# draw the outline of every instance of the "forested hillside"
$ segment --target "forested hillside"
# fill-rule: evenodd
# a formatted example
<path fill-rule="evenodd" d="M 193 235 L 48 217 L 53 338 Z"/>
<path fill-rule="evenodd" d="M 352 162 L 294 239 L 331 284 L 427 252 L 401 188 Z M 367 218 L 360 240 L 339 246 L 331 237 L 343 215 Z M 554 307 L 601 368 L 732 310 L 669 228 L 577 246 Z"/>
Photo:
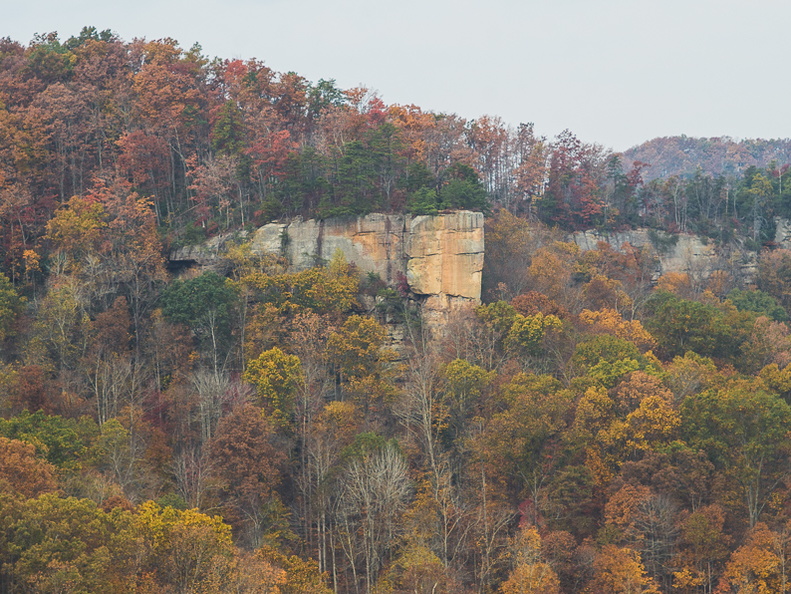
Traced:
<path fill-rule="evenodd" d="M 749 167 L 754 167 L 776 169 L 791 162 L 791 141 L 787 139 L 765 140 L 736 140 L 728 137 L 712 138 L 694 138 L 683 136 L 654 138 L 624 152 L 624 159 L 628 162 L 638 161 L 648 164 L 643 170 L 643 177 L 647 180 L 663 177 L 693 175 L 700 169 L 703 174 L 714 176 L 728 175 L 737 178 Z"/>
<path fill-rule="evenodd" d="M 210 59 L 171 40 L 127 42 L 87 27 L 78 37 L 41 36 L 29 44 L 0 42 L 0 592 L 353 593 L 719 593 L 787 591 L 791 553 L 791 252 L 774 247 L 774 216 L 790 214 L 783 162 L 716 177 L 702 173 L 642 181 L 643 164 L 624 170 L 621 156 L 582 142 L 568 131 L 553 140 L 537 137 L 529 124 L 514 129 L 489 116 L 474 120 L 387 103 L 371 92 L 271 71 L 261 61 Z M 449 311 L 445 326 L 429 332 L 406 276 L 391 286 L 336 255 L 299 270 L 279 255 L 254 252 L 243 231 L 277 219 L 353 215 L 377 211 L 431 214 L 462 207 L 487 213 L 484 304 Z M 672 233 L 698 232 L 724 248 L 734 243 L 760 250 L 756 277 L 745 278 L 736 263 L 706 275 L 694 270 L 657 277 L 651 250 L 601 244 L 588 252 L 565 240 L 572 229 L 616 230 L 638 225 Z M 212 270 L 169 271 L 171 249 L 221 233 L 228 234 Z"/>

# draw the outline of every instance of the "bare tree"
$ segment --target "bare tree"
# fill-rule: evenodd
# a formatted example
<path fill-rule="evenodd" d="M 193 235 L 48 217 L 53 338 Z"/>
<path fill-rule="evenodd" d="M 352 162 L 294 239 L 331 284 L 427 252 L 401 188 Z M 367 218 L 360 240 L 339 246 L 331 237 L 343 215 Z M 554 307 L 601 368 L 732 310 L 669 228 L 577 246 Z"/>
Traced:
<path fill-rule="evenodd" d="M 210 458 L 200 446 L 195 444 L 184 448 L 174 457 L 173 474 L 178 492 L 190 508 L 203 509 L 206 495 L 212 487 L 213 466 Z"/>
<path fill-rule="evenodd" d="M 198 415 L 201 443 L 207 442 L 213 435 L 222 414 L 223 406 L 229 400 L 231 383 L 228 374 L 215 371 L 211 371 L 204 368 L 200 368 L 191 375 L 190 380 L 197 393 L 198 399 Z"/>
<path fill-rule="evenodd" d="M 672 575 L 670 564 L 679 532 L 676 521 L 677 510 L 672 500 L 663 495 L 656 495 L 640 503 L 634 520 L 635 528 L 643 535 L 641 553 L 646 565 L 649 574 L 669 589 Z"/>
<path fill-rule="evenodd" d="M 132 362 L 125 357 L 112 356 L 108 358 L 97 358 L 94 367 L 88 375 L 88 380 L 94 395 L 97 412 L 97 419 L 100 426 L 118 415 L 120 409 L 129 395 L 136 391 L 131 384 L 135 378 Z"/>
<path fill-rule="evenodd" d="M 390 442 L 377 450 L 351 462 L 348 466 L 343 483 L 344 489 L 340 499 L 340 511 L 346 530 L 346 552 L 355 568 L 354 557 L 361 557 L 364 573 L 365 592 L 370 594 L 377 574 L 394 542 L 399 526 L 398 520 L 407 502 L 410 492 L 407 464 L 403 456 L 394 443 Z"/>
<path fill-rule="evenodd" d="M 453 560 L 463 542 L 466 511 L 452 479 L 452 470 L 448 454 L 439 447 L 439 433 L 448 414 L 447 396 L 442 384 L 442 359 L 435 349 L 429 347 L 430 342 L 424 341 L 424 345 L 418 344 L 408 358 L 410 364 L 406 371 L 406 381 L 402 396 L 394 407 L 394 413 L 419 446 L 423 456 L 423 462 L 427 471 L 433 507 L 436 511 L 436 524 L 429 529 L 436 537 L 435 545 L 436 551 L 446 568 Z"/>

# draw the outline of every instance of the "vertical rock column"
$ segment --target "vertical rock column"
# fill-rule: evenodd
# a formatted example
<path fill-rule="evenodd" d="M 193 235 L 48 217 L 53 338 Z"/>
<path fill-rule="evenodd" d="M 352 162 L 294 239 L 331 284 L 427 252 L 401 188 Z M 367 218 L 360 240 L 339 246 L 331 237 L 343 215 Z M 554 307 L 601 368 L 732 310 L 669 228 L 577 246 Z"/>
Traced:
<path fill-rule="evenodd" d="M 424 320 L 435 330 L 445 322 L 452 311 L 467 305 L 480 303 L 481 293 L 481 280 L 484 256 L 484 218 L 482 212 L 458 211 L 434 216 L 418 216 L 409 221 L 406 240 L 407 278 L 412 292 L 426 297 L 423 307 Z"/>

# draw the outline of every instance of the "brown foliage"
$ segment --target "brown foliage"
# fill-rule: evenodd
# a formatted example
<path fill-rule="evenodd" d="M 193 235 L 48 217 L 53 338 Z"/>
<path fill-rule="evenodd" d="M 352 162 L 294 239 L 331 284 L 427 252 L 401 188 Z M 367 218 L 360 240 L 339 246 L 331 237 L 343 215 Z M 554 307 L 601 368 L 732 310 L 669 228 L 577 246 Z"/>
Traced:
<path fill-rule="evenodd" d="M 16 413 L 26 410 L 33 412 L 40 410 L 48 414 L 56 414 L 62 411 L 64 399 L 58 382 L 54 380 L 44 367 L 37 365 L 27 365 L 19 368 L 14 385 L 11 387 L 8 399 L 8 405 L 11 410 Z"/>
<path fill-rule="evenodd" d="M 510 302 L 517 312 L 524 316 L 532 316 L 538 313 L 545 315 L 554 315 L 562 319 L 566 318 L 570 315 L 567 310 L 545 295 L 536 291 L 529 291 L 513 298 Z"/>
<path fill-rule="evenodd" d="M 263 506 L 275 497 L 282 478 L 281 469 L 286 459 L 284 453 L 274 445 L 275 434 L 271 423 L 264 417 L 261 409 L 250 404 L 243 404 L 220 421 L 215 435 L 209 444 L 220 501 L 226 511 L 226 518 L 238 528 L 244 520 L 253 534 L 247 536 L 253 544 L 261 537 Z"/>
<path fill-rule="evenodd" d="M 31 498 L 57 489 L 57 482 L 55 478 L 55 467 L 47 462 L 36 458 L 34 446 L 17 440 L 0 437 L 0 492 L 6 492 L 17 493 L 27 498 Z"/>

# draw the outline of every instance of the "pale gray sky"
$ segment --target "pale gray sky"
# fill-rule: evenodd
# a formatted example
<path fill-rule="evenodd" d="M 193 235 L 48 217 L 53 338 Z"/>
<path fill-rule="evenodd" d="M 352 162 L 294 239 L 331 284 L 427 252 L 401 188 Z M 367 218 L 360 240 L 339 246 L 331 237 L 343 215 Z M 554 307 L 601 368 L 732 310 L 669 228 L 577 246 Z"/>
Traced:
<path fill-rule="evenodd" d="M 791 87 L 786 60 L 791 14 L 791 3 L 784 0 L 408 0 L 387 3 L 374 0 L 140 0 L 133 3 L 104 0 L 34 0 L 5 11 L 0 24 L 0 34 L 27 44 L 35 33 L 58 31 L 64 40 L 86 25 L 115 31 L 123 39 L 173 37 L 185 48 L 199 41 L 208 57 L 259 58 L 276 71 L 295 71 L 311 80 L 334 78 L 343 89 L 361 85 L 377 91 L 386 103 L 414 103 L 425 109 L 448 112 L 471 118 L 486 114 L 499 116 L 508 123 L 535 122 L 537 131 L 551 137 L 568 127 L 582 139 L 621 151 L 659 135 L 728 136 L 739 138 L 791 138 L 791 119 L 787 112 Z"/>

